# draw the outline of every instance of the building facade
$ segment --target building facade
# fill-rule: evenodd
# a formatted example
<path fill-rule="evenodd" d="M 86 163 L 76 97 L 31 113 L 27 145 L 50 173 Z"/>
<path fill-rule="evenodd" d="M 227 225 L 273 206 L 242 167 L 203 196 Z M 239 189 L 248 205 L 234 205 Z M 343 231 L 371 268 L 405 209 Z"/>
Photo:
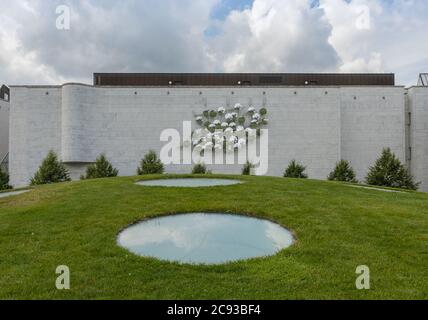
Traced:
<path fill-rule="evenodd" d="M 193 121 L 193 129 L 198 127 L 194 121 L 195 114 L 220 107 L 231 108 L 238 102 L 244 106 L 264 107 L 268 110 L 269 160 L 268 175 L 281 176 L 289 162 L 294 159 L 304 164 L 310 178 L 325 179 L 338 160 L 343 159 L 350 161 L 356 172 L 358 180 L 364 180 L 369 168 L 379 156 L 383 148 L 389 147 L 411 170 L 417 181 L 422 182 L 421 190 L 428 192 L 428 87 L 405 88 L 395 85 L 393 75 L 339 75 L 235 74 L 231 75 L 135 74 L 131 75 L 105 74 L 94 74 L 94 85 L 75 84 L 71 83 L 58 86 L 11 86 L 10 127 L 10 153 L 9 160 L 11 184 L 17 187 L 26 186 L 49 150 L 54 150 L 66 164 L 74 179 L 78 179 L 88 164 L 94 161 L 99 154 L 104 153 L 119 170 L 120 175 L 135 175 L 140 159 L 151 149 L 159 152 L 166 142 L 159 139 L 163 130 L 170 128 L 182 131 L 183 121 Z M 215 173 L 241 173 L 242 164 L 207 166 Z M 189 173 L 192 165 L 167 165 L 166 171 L 172 173 Z"/>

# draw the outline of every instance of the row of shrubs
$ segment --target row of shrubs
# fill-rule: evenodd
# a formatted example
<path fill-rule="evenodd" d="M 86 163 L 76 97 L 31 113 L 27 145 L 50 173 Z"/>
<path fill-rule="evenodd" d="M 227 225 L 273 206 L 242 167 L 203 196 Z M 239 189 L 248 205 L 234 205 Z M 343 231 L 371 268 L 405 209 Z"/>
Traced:
<path fill-rule="evenodd" d="M 37 185 L 71 181 L 69 172 L 65 166 L 58 158 L 55 152 L 50 151 L 47 156 L 43 161 L 35 175 L 31 180 L 31 185 Z M 109 162 L 104 154 L 101 154 L 93 164 L 89 165 L 86 169 L 86 174 L 80 177 L 81 180 L 114 177 L 118 175 L 119 171 Z M 150 151 L 141 161 L 141 165 L 137 170 L 138 175 L 161 173 L 164 173 L 164 167 L 154 151 Z"/>
<path fill-rule="evenodd" d="M 405 167 L 389 148 L 383 150 L 382 154 L 370 169 L 364 183 L 371 185 L 417 190 L 419 184 L 414 182 L 413 178 Z M 31 180 L 31 185 L 37 185 L 69 181 L 71 180 L 67 169 L 54 152 L 50 151 L 34 176 Z M 104 154 L 97 158 L 95 162 L 87 167 L 86 174 L 81 176 L 81 179 L 90 179 L 112 177 L 116 177 L 119 173 L 117 169 L 113 167 Z M 140 166 L 137 170 L 137 175 L 156 174 L 162 174 L 164 171 L 164 166 L 154 151 L 149 151 L 141 161 Z M 328 176 L 328 180 L 354 183 L 358 183 L 354 170 L 346 160 L 341 160 L 336 165 L 334 169 Z M 309 178 L 305 172 L 306 167 L 294 160 L 292 160 L 284 173 L 284 177 L 291 178 Z M 0 170 L 0 190 L 9 189 L 9 179 L 8 175 Z M 192 170 L 192 174 L 205 174 L 210 173 L 204 164 L 200 163 L 195 165 Z M 250 175 L 254 165 L 247 161 L 242 170 L 242 175 Z"/>
<path fill-rule="evenodd" d="M 376 161 L 374 165 L 370 167 L 364 182 L 369 185 L 389 187 L 417 190 L 420 183 L 416 183 L 413 177 L 406 168 L 389 148 L 383 150 L 381 156 Z M 334 169 L 327 178 L 331 181 L 337 181 L 354 183 L 358 183 L 355 172 L 348 161 L 344 160 L 340 160 L 336 165 Z M 284 173 L 284 177 L 293 178 L 309 178 L 305 173 L 306 167 L 293 160 L 285 171 Z"/>
<path fill-rule="evenodd" d="M 58 158 L 55 152 L 50 151 L 47 156 L 43 161 L 35 175 L 31 180 L 31 185 L 37 185 L 71 181 L 69 173 L 66 167 Z M 86 169 L 86 174 L 80 177 L 81 180 L 102 178 L 115 177 L 118 175 L 119 171 L 109 162 L 104 154 L 101 154 L 93 164 L 89 165 Z M 137 175 L 160 174 L 164 173 L 164 165 L 158 157 L 155 151 L 149 151 L 141 161 L 140 165 L 137 169 Z M 204 164 L 198 164 L 193 167 L 192 174 L 204 174 L 209 173 Z"/>

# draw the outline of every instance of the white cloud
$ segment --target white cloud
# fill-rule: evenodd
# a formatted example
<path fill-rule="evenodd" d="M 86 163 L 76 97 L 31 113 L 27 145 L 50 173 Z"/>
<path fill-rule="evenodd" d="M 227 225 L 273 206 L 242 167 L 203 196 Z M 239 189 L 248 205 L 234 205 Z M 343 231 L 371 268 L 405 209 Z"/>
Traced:
<path fill-rule="evenodd" d="M 70 81 L 91 82 L 91 72 L 396 72 L 398 84 L 414 84 L 418 73 L 428 70 L 428 43 L 425 39 L 428 28 L 428 2 L 424 0 L 320 0 L 320 6 L 311 7 L 308 0 L 255 0 L 250 8 L 232 11 L 224 20 L 217 20 L 210 14 L 221 0 L 144 0 L 104 1 L 40 0 L 20 0 L 14 1 L 0 0 L 0 81 L 12 84 L 41 83 L 52 84 Z M 55 7 L 63 3 L 71 7 L 71 31 L 60 31 L 55 28 Z M 365 17 L 365 8 L 369 9 L 369 26 Z M 214 27 L 215 34 L 207 35 L 206 31 Z"/>
<path fill-rule="evenodd" d="M 13 6 L 8 6 L 6 10 L 0 12 L 0 73 L 0 81 L 6 81 L 10 83 L 18 82 L 22 82 L 25 76 L 30 82 L 35 81 L 46 82 L 51 83 L 58 80 L 62 80 L 62 77 L 58 75 L 52 67 L 42 64 L 38 59 L 37 51 L 31 50 L 27 50 L 23 47 L 22 42 L 18 34 L 20 29 L 25 25 L 20 23 L 13 17 L 20 16 L 22 21 L 26 21 L 30 17 L 38 17 L 37 13 L 28 1 L 16 2 Z M 5 7 L 2 3 L 3 9 Z"/>
<path fill-rule="evenodd" d="M 6 9 L 0 13 L 0 29 L 10 37 L 2 37 L 1 47 L 12 46 L 11 50 L 3 54 L 0 63 L 5 71 L 0 73 L 0 77 L 10 83 L 57 83 L 62 80 L 91 82 L 91 72 L 161 72 L 174 71 L 179 72 L 208 71 L 211 64 L 205 51 L 204 30 L 209 23 L 211 9 L 219 0 L 194 1 L 190 0 L 174 0 L 116 1 L 112 0 L 94 1 L 65 1 L 55 0 L 51 1 L 33 0 L 30 5 L 26 1 L 9 2 L 1 7 Z M 67 31 L 56 29 L 56 7 L 62 3 L 71 7 L 71 29 Z M 28 69 L 17 73 L 13 66 L 16 60 L 26 61 Z M 4 18 L 9 18 L 11 23 L 6 24 Z"/>
<path fill-rule="evenodd" d="M 330 42 L 338 53 L 342 60 L 341 71 L 350 72 L 378 72 L 382 71 L 382 54 L 374 51 L 374 47 L 365 45 L 369 41 L 374 41 L 372 30 L 377 28 L 374 22 L 375 14 L 382 14 L 382 8 L 376 1 L 356 0 L 349 3 L 342 0 L 321 0 L 320 5 L 324 10 L 327 19 L 333 27 Z"/>
<path fill-rule="evenodd" d="M 397 83 L 409 85 L 415 83 L 418 73 L 428 69 L 428 44 L 425 40 L 428 27 L 428 22 L 426 18 L 428 13 L 428 2 L 424 0 L 395 0 L 391 1 L 379 0 L 354 0 L 349 3 L 343 0 L 320 0 L 320 7 L 324 9 L 326 18 L 332 26 L 332 33 L 329 40 L 343 62 L 338 70 L 346 72 L 391 72 L 397 74 Z M 359 23 L 361 19 L 366 19 L 366 12 L 363 8 L 368 8 L 369 28 L 360 27 Z"/>
<path fill-rule="evenodd" d="M 222 26 L 222 33 L 211 41 L 211 49 L 221 69 L 230 72 L 306 72 L 335 71 L 339 63 L 339 60 L 334 49 L 328 41 L 331 31 L 330 25 L 325 21 L 322 10 L 317 8 L 311 8 L 307 0 L 284 1 L 280 0 L 255 0 L 252 8 L 239 12 L 232 12 Z"/>

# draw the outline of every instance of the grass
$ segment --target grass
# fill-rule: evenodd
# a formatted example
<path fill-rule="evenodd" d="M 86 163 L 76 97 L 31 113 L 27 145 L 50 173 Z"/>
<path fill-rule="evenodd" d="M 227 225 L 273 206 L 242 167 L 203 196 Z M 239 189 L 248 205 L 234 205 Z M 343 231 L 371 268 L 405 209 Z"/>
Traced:
<path fill-rule="evenodd" d="M 83 181 L 36 187 L 31 192 L 18 196 L 0 199 L 0 299 L 428 299 L 428 195 L 414 192 L 390 193 L 348 187 L 340 183 L 267 177 L 238 176 L 247 183 L 237 185 L 193 189 L 183 188 L 144 187 L 133 184 L 142 177 L 130 177 Z M 132 222 L 156 215 L 202 211 L 239 213 L 268 218 L 287 227 L 295 233 L 298 242 L 272 257 L 254 259 L 215 266 L 183 265 L 136 256 L 115 244 L 117 233 Z M 355 268 L 360 265 L 369 265 L 371 275 L 371 290 L 355 289 Z M 55 287 L 57 265 L 67 265 L 71 271 L 71 290 L 58 291 Z"/>

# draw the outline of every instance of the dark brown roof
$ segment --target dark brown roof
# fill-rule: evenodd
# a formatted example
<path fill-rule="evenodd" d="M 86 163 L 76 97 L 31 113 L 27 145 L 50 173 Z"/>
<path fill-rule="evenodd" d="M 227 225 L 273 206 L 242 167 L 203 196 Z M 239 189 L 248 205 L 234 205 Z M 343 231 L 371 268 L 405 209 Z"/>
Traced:
<path fill-rule="evenodd" d="M 395 86 L 395 74 L 332 74 L 322 73 L 316 74 L 304 73 L 300 74 L 284 73 L 94 73 L 94 86 L 177 86 L 181 85 L 190 86 L 303 86 L 307 85 L 322 86 L 374 86 L 378 85 L 385 86 Z"/>

